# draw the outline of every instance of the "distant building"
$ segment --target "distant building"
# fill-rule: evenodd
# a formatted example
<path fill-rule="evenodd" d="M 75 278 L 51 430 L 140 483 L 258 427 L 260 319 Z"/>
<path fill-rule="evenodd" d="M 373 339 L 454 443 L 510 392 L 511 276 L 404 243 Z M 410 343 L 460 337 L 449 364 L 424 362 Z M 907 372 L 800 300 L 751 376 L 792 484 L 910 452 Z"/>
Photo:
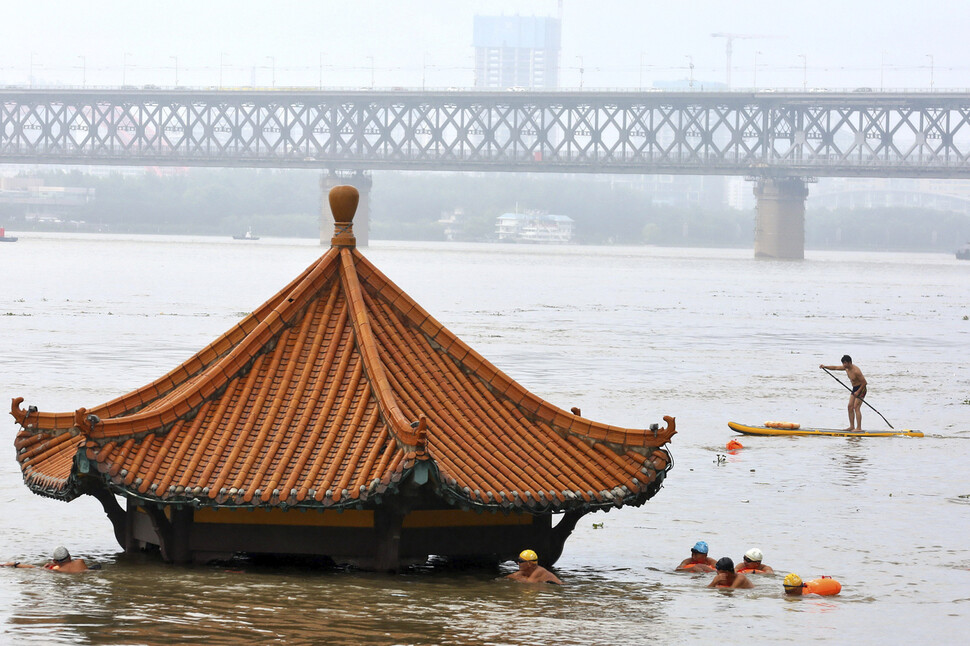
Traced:
<path fill-rule="evenodd" d="M 497 218 L 496 232 L 499 240 L 509 242 L 554 243 L 562 244 L 572 241 L 574 219 L 564 215 L 540 214 L 506 213 Z"/>
<path fill-rule="evenodd" d="M 558 88 L 561 24 L 560 19 L 547 17 L 525 17 L 517 16 L 475 16 L 473 42 L 475 50 L 475 87 L 490 88 Z"/>
<path fill-rule="evenodd" d="M 12 205 L 21 210 L 24 221 L 51 222 L 59 222 L 71 218 L 82 207 L 86 206 L 95 199 L 96 188 L 76 187 L 46 186 L 44 178 L 30 177 L 0 177 L 0 205 Z"/>
<path fill-rule="evenodd" d="M 753 191 L 754 183 L 742 177 L 732 177 L 725 180 L 725 200 L 728 207 L 735 210 L 749 210 L 754 208 L 756 204 L 756 200 Z"/>
<path fill-rule="evenodd" d="M 459 208 L 451 211 L 443 211 L 437 223 L 442 226 L 442 230 L 445 240 L 452 241 L 456 240 L 460 234 L 459 218 L 464 215 L 464 210 Z"/>

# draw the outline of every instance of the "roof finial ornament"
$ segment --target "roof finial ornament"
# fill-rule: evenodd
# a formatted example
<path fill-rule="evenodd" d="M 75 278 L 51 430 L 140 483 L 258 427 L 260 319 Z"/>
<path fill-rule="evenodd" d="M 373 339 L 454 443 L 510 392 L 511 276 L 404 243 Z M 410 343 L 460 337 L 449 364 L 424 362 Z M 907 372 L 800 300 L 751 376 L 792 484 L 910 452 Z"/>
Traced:
<path fill-rule="evenodd" d="M 329 203 L 334 219 L 335 229 L 331 242 L 332 246 L 351 247 L 356 247 L 356 240 L 353 233 L 353 220 L 359 201 L 359 192 L 355 187 L 348 185 L 341 185 L 331 189 L 329 193 Z"/>

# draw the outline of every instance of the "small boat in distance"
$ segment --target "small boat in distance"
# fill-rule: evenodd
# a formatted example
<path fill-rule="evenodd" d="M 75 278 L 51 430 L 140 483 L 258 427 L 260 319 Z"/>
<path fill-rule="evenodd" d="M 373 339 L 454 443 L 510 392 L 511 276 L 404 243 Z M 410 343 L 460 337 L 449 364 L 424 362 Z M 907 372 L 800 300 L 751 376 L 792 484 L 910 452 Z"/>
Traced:
<path fill-rule="evenodd" d="M 253 234 L 251 227 L 245 234 L 238 235 L 234 235 L 233 238 L 235 240 L 259 240 L 259 236 Z"/>
<path fill-rule="evenodd" d="M 5 227 L 0 227 L 0 242 L 15 242 L 19 239 L 17 237 L 5 236 Z"/>
<path fill-rule="evenodd" d="M 966 244 L 955 252 L 956 259 L 966 260 L 970 260 L 970 241 Z"/>

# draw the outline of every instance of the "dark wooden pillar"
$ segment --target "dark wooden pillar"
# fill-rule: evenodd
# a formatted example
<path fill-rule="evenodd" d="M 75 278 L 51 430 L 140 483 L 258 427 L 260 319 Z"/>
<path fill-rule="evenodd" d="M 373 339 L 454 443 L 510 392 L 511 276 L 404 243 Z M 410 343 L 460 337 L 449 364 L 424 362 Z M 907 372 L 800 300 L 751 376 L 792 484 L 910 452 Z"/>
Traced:
<path fill-rule="evenodd" d="M 127 500 L 127 511 L 126 516 L 124 541 L 122 545 L 126 553 L 133 554 L 137 552 L 140 546 L 135 536 L 135 523 L 138 506 L 130 499 Z"/>
<path fill-rule="evenodd" d="M 193 521 L 193 509 L 189 507 L 179 507 L 171 509 L 171 519 L 172 531 L 170 551 L 171 561 L 182 564 L 192 562 L 192 557 L 190 546 L 190 538 Z"/>
<path fill-rule="evenodd" d="M 404 513 L 396 508 L 386 509 L 380 508 L 375 511 L 375 544 L 374 569 L 378 571 L 397 573 L 401 566 L 400 551 L 401 534 Z"/>

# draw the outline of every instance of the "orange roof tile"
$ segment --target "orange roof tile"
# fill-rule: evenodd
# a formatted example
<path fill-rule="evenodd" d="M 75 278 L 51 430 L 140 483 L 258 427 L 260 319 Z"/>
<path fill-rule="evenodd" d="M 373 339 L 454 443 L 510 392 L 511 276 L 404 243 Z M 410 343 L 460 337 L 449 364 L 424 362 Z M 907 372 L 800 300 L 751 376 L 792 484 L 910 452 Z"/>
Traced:
<path fill-rule="evenodd" d="M 355 247 L 350 216 L 340 210 L 357 206 L 339 187 L 330 194 L 337 220 L 333 246 L 291 283 L 209 346 L 157 381 L 97 407 L 58 414 L 21 409 L 22 398 L 13 400 L 12 413 L 22 428 L 14 441 L 26 484 L 38 494 L 69 500 L 84 492 L 84 478 L 101 477 L 119 494 L 163 503 L 226 506 L 361 506 L 395 486 L 423 463 L 441 496 L 450 502 L 474 508 L 522 508 L 536 513 L 642 503 L 656 492 L 670 466 L 670 455 L 662 448 L 675 433 L 673 418 L 660 430 L 625 429 L 594 422 L 558 408 L 525 390 L 452 334 L 365 259 Z"/>

